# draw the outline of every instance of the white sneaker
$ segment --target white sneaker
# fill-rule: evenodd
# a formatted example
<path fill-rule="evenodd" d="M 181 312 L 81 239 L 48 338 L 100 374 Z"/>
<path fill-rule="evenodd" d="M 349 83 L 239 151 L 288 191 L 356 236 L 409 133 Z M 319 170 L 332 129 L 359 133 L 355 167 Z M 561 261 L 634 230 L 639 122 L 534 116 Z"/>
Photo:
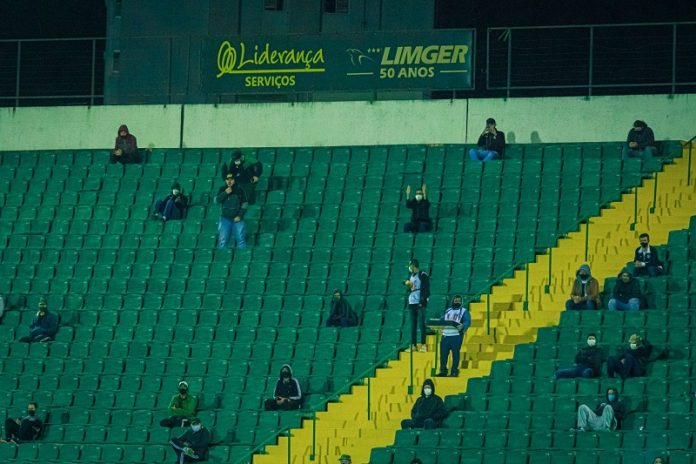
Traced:
<path fill-rule="evenodd" d="M 405 352 L 414 352 L 418 351 L 416 345 L 412 345 L 406 349 Z"/>
<path fill-rule="evenodd" d="M 421 345 L 419 352 L 420 351 L 422 353 L 427 353 L 427 347 L 425 344 Z"/>

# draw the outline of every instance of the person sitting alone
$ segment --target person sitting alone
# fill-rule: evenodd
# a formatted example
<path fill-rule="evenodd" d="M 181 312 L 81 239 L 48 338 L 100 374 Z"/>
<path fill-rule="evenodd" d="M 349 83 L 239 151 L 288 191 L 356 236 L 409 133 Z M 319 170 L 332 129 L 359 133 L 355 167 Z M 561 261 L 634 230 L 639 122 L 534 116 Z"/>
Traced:
<path fill-rule="evenodd" d="M 592 277 L 589 265 L 584 264 L 578 269 L 571 293 L 571 298 L 566 303 L 566 310 L 593 310 L 599 308 L 599 283 L 596 278 Z"/>
<path fill-rule="evenodd" d="M 432 379 L 426 379 L 423 384 L 421 394 L 414 404 L 411 411 L 411 419 L 404 419 L 401 424 L 402 429 L 409 429 L 418 428 L 429 429 L 438 428 L 443 420 L 447 415 L 443 400 L 439 396 L 435 394 L 435 387 Z"/>
<path fill-rule="evenodd" d="M 596 345 L 596 334 L 590 333 L 587 338 L 587 345 L 580 348 L 575 357 L 575 367 L 562 369 L 557 370 L 555 374 L 556 379 L 581 377 L 588 378 L 600 376 L 603 355 L 601 350 Z"/>
<path fill-rule="evenodd" d="M 36 402 L 30 402 L 27 407 L 27 412 L 25 416 L 21 418 L 7 418 L 5 421 L 5 439 L 0 442 L 9 442 L 17 444 L 22 442 L 33 441 L 38 439 L 41 435 L 43 428 L 43 421 L 36 416 L 38 405 Z"/>
<path fill-rule="evenodd" d="M 345 298 L 343 294 L 339 289 L 335 289 L 331 301 L 331 309 L 327 323 L 327 327 L 350 327 L 358 325 L 358 316 L 353 310 L 349 302 Z"/>
<path fill-rule="evenodd" d="M 115 140 L 115 146 L 110 155 L 110 161 L 113 165 L 117 162 L 124 164 L 138 163 L 142 160 L 138 149 L 136 137 L 130 133 L 127 125 L 124 124 L 119 127 L 116 139 Z"/>
<path fill-rule="evenodd" d="M 154 212 L 153 214 L 155 218 L 160 218 L 164 221 L 171 220 L 177 220 L 182 219 L 188 206 L 188 199 L 178 182 L 174 182 L 171 187 L 171 193 L 163 199 L 156 201 L 153 208 Z"/>
<path fill-rule="evenodd" d="M 47 303 L 45 299 L 41 298 L 38 304 L 38 310 L 30 326 L 30 331 L 29 335 L 20 339 L 20 341 L 29 343 L 36 342 L 44 342 L 53 340 L 58 330 L 59 322 L 58 316 L 48 311 Z"/>
<path fill-rule="evenodd" d="M 180 437 L 171 439 L 170 443 L 177 456 L 177 464 L 183 464 L 186 462 L 196 462 L 206 460 L 211 436 L 209 430 L 202 425 L 200 419 L 194 417 L 191 421 L 190 428 Z"/>
<path fill-rule="evenodd" d="M 424 183 L 421 188 L 416 191 L 414 199 L 410 199 L 411 189 L 410 185 L 407 186 L 406 191 L 406 207 L 412 210 L 411 220 L 404 225 L 404 232 L 417 233 L 428 232 L 432 230 L 432 221 L 429 215 L 430 202 L 427 198 L 427 188 Z"/>
<path fill-rule="evenodd" d="M 639 335 L 634 333 L 629 337 L 629 346 L 621 356 L 611 356 L 607 358 L 607 375 L 613 379 L 617 372 L 622 379 L 632 377 L 642 377 L 646 375 L 648 362 L 653 349 L 652 345 L 642 339 Z"/>
<path fill-rule="evenodd" d="M 274 390 L 273 398 L 265 401 L 264 406 L 267 411 L 300 409 L 302 400 L 301 388 L 299 382 L 292 374 L 292 367 L 288 364 L 284 364 L 281 368 L 280 374 Z"/>
<path fill-rule="evenodd" d="M 636 120 L 633 125 L 628 134 L 626 143 L 622 149 L 622 159 L 626 159 L 632 157 L 638 157 L 644 159 L 651 159 L 657 152 L 653 131 L 643 120 Z"/>
<path fill-rule="evenodd" d="M 487 162 L 494 159 L 503 157 L 506 142 L 505 135 L 502 131 L 497 131 L 496 122 L 494 118 L 487 118 L 486 125 L 478 140 L 476 148 L 469 151 L 470 158 L 474 161 L 478 161 Z"/>
<path fill-rule="evenodd" d="M 600 402 L 594 410 L 584 404 L 580 405 L 577 415 L 577 431 L 583 432 L 588 431 L 610 431 L 620 429 L 622 420 L 626 413 L 625 405 L 619 399 L 618 391 L 615 388 L 611 387 L 606 390 L 606 397 L 604 401 Z"/>
<path fill-rule="evenodd" d="M 641 297 L 639 282 L 632 277 L 628 269 L 624 269 L 619 275 L 619 278 L 616 282 L 612 292 L 613 297 L 609 301 L 607 306 L 609 310 L 629 311 L 637 311 L 640 309 Z"/>

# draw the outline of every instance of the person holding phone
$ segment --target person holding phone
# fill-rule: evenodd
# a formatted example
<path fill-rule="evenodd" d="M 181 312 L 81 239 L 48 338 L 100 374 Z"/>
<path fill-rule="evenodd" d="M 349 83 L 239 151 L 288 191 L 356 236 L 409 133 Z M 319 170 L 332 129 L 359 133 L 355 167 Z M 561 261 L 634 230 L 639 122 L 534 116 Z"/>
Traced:
<path fill-rule="evenodd" d="M 487 162 L 493 159 L 501 159 L 503 155 L 505 147 L 505 136 L 503 132 L 497 130 L 495 119 L 489 117 L 486 121 L 486 125 L 478 140 L 477 147 L 469 151 L 470 158 L 475 161 Z"/>

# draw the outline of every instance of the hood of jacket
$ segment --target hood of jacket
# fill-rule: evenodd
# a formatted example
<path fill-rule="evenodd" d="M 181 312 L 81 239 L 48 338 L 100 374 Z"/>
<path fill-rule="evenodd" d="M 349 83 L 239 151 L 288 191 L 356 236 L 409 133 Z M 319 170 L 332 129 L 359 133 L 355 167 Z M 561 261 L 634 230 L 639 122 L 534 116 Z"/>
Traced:
<path fill-rule="evenodd" d="M 120 124 L 117 134 L 120 138 L 120 133 L 123 131 L 125 131 L 127 136 L 128 135 L 130 134 L 127 125 L 123 124 L 121 126 Z"/>
<path fill-rule="evenodd" d="M 426 379 L 423 383 L 421 391 L 421 396 L 425 397 L 424 390 L 425 386 L 430 386 L 432 390 L 431 397 L 435 395 L 435 386 L 432 380 L 430 379 Z"/>
<path fill-rule="evenodd" d="M 290 378 L 293 378 L 293 374 L 292 367 L 288 364 L 284 364 L 281 368 L 279 374 L 279 378 L 282 379 L 282 373 L 284 369 L 285 369 L 289 370 L 290 374 Z"/>
<path fill-rule="evenodd" d="M 591 270 L 589 265 L 588 264 L 584 264 L 580 266 L 576 273 L 576 278 L 580 279 L 579 278 L 579 274 L 582 272 L 580 271 L 584 271 L 588 274 L 588 278 L 592 278 Z"/>

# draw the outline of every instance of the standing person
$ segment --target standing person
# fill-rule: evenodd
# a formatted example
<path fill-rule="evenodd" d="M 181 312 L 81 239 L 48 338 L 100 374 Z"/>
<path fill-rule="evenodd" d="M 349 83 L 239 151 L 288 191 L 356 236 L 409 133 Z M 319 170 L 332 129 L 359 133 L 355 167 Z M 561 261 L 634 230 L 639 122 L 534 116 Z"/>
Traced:
<path fill-rule="evenodd" d="M 421 188 L 416 190 L 415 198 L 410 200 L 411 188 L 410 184 L 406 187 L 406 207 L 412 210 L 411 220 L 404 225 L 404 232 L 409 232 L 413 233 L 422 232 L 428 232 L 432 230 L 432 221 L 429 215 L 430 202 L 427 198 L 427 193 L 426 186 L 424 183 Z"/>
<path fill-rule="evenodd" d="M 411 429 L 416 428 L 431 429 L 439 427 L 442 421 L 447 415 L 443 400 L 439 396 L 435 394 L 435 387 L 432 379 L 426 379 L 423 384 L 421 394 L 414 404 L 411 411 L 411 419 L 404 419 L 401 424 L 402 429 Z"/>
<path fill-rule="evenodd" d="M 602 352 L 600 348 L 596 346 L 596 334 L 590 333 L 587 338 L 587 345 L 580 348 L 575 357 L 575 367 L 562 369 L 557 370 L 555 374 L 556 379 L 567 378 L 574 378 L 579 377 L 590 378 L 599 376 L 601 372 L 602 358 Z"/>
<path fill-rule="evenodd" d="M 625 406 L 619 399 L 618 391 L 615 388 L 611 387 L 606 390 L 606 396 L 605 400 L 599 403 L 597 407 L 593 410 L 588 406 L 584 404 L 580 405 L 577 415 L 577 431 L 583 432 L 586 431 L 609 431 L 616 430 L 621 428 L 621 422 L 626 413 Z"/>
<path fill-rule="evenodd" d="M 593 310 L 598 308 L 600 304 L 599 293 L 599 283 L 596 278 L 592 277 L 589 265 L 583 264 L 576 273 L 576 279 L 574 282 L 571 293 L 571 298 L 566 303 L 566 310 L 585 310 L 589 309 Z"/>
<path fill-rule="evenodd" d="M 58 330 L 59 322 L 57 315 L 49 312 L 45 298 L 42 297 L 39 302 L 37 312 L 30 326 L 30 336 L 22 337 L 20 341 L 29 343 L 51 341 L 54 337 Z"/>
<path fill-rule="evenodd" d="M 408 304 L 411 321 L 411 347 L 406 351 L 414 351 L 427 352 L 426 339 L 426 327 L 425 323 L 427 303 L 430 295 L 430 282 L 429 275 L 420 269 L 418 259 L 412 259 L 409 263 L 410 278 L 404 282 L 409 291 L 408 300 Z M 420 350 L 417 346 L 417 329 L 420 328 Z"/>
<path fill-rule="evenodd" d="M 302 400 L 301 388 L 299 382 L 292 374 L 292 367 L 288 364 L 284 364 L 281 368 L 280 374 L 274 390 L 274 397 L 265 401 L 264 405 L 266 411 L 300 409 Z"/>
<path fill-rule="evenodd" d="M 489 117 L 486 121 L 486 126 L 479 138 L 477 144 L 478 148 L 469 150 L 470 158 L 475 161 L 479 161 L 486 162 L 497 158 L 499 159 L 503 157 L 506 142 L 504 133 L 501 131 L 497 131 L 495 119 Z"/>
<path fill-rule="evenodd" d="M 446 311 L 442 318 L 445 321 L 451 321 L 457 324 L 456 326 L 448 326 L 443 328 L 440 346 L 440 370 L 437 377 L 446 377 L 448 374 L 447 364 L 450 351 L 452 354 L 452 367 L 450 371 L 450 376 L 455 377 L 459 376 L 460 356 L 460 352 L 466 330 L 471 326 L 471 316 L 468 308 L 462 306 L 462 296 L 458 294 L 453 297 L 451 306 Z"/>
<path fill-rule="evenodd" d="M 246 248 L 246 226 L 243 218 L 247 210 L 248 203 L 245 192 L 235 184 L 235 179 L 233 174 L 229 173 L 225 177 L 226 185 L 220 188 L 216 196 L 216 202 L 221 205 L 221 214 L 218 225 L 219 239 L 218 247 L 222 249 L 226 248 L 233 235 L 238 249 Z"/>
<path fill-rule="evenodd" d="M 138 149 L 136 137 L 130 133 L 127 125 L 124 124 L 119 127 L 114 148 L 111 153 L 110 158 L 111 165 L 117 162 L 124 164 L 139 163 L 141 159 Z"/>
<path fill-rule="evenodd" d="M 630 157 L 638 157 L 644 159 L 649 159 L 656 154 L 657 150 L 655 146 L 655 142 L 653 130 L 642 120 L 637 120 L 633 123 L 633 127 L 628 131 L 627 141 L 622 150 L 622 159 L 626 159 Z"/>
<path fill-rule="evenodd" d="M 169 417 L 160 421 L 160 425 L 167 428 L 182 427 L 187 425 L 196 415 L 198 401 L 196 396 L 189 393 L 189 384 L 185 381 L 180 381 L 178 385 L 178 394 L 174 395 L 170 401 L 168 409 Z"/>
<path fill-rule="evenodd" d="M 153 214 L 155 218 L 161 217 L 163 221 L 172 220 L 178 220 L 183 218 L 188 204 L 188 199 L 181 188 L 180 184 L 178 182 L 174 182 L 171 187 L 171 194 L 168 195 L 163 199 L 156 201 L 153 208 L 154 212 Z"/>
<path fill-rule="evenodd" d="M 173 438 L 170 443 L 177 456 L 177 464 L 182 464 L 186 462 L 196 462 L 206 460 L 210 441 L 210 431 L 202 425 L 200 419 L 194 418 L 191 422 L 191 426 L 184 434 L 177 438 Z"/>
<path fill-rule="evenodd" d="M 608 310 L 631 311 L 637 311 L 640 309 L 641 297 L 640 287 L 638 281 L 632 277 L 628 269 L 624 269 L 619 275 L 619 278 L 615 284 L 612 293 L 613 297 L 608 301 Z"/>
<path fill-rule="evenodd" d="M 27 412 L 25 416 L 21 418 L 7 418 L 5 421 L 5 439 L 0 441 L 7 442 L 17 443 L 36 440 L 40 437 L 43 429 L 43 422 L 36 416 L 38 405 L 36 402 L 30 402 L 27 407 Z"/>
<path fill-rule="evenodd" d="M 335 289 L 331 301 L 331 308 L 329 317 L 327 323 L 327 327 L 350 327 L 358 325 L 358 319 L 357 315 L 353 310 L 349 302 L 345 298 L 342 291 Z"/>
<path fill-rule="evenodd" d="M 629 347 L 624 352 L 622 356 L 609 356 L 607 359 L 607 375 L 613 379 L 617 372 L 622 379 L 632 377 L 642 377 L 646 375 L 648 362 L 653 349 L 652 345 L 645 341 L 637 334 L 632 334 L 629 339 Z"/>
<path fill-rule="evenodd" d="M 650 239 L 648 233 L 642 233 L 639 237 L 640 246 L 635 250 L 634 259 L 635 266 L 633 272 L 634 277 L 643 276 L 656 277 L 664 274 L 664 270 L 663 265 L 660 261 L 658 256 L 657 249 L 649 244 Z"/>
<path fill-rule="evenodd" d="M 256 186 L 263 172 L 263 165 L 251 154 L 247 155 L 238 150 L 233 153 L 232 159 L 229 164 L 229 166 L 223 165 L 223 171 L 225 174 L 230 173 L 234 174 L 235 181 L 246 193 L 249 204 L 255 204 L 255 194 Z"/>

